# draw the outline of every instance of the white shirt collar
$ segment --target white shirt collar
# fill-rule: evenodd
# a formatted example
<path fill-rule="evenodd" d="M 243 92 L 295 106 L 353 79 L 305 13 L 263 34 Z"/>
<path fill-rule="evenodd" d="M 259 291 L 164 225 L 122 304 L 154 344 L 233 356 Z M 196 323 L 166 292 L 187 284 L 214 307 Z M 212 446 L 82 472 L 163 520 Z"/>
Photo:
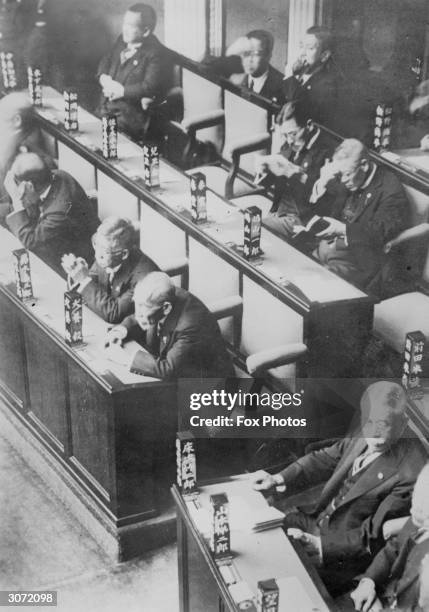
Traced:
<path fill-rule="evenodd" d="M 252 81 L 253 83 L 253 88 L 252 90 L 256 93 L 260 93 L 267 79 L 269 70 L 267 68 L 266 72 L 258 77 L 254 77 L 250 75 L 248 75 L 248 80 L 249 88 Z"/>
<path fill-rule="evenodd" d="M 377 166 L 373 163 L 371 161 L 372 165 L 371 170 L 367 178 L 360 188 L 358 189 L 362 190 L 367 188 L 373 179 L 374 176 L 377 169 Z"/>
<path fill-rule="evenodd" d="M 320 134 L 320 128 L 316 128 L 316 130 L 314 134 L 304 147 L 308 150 L 313 146 Z"/>
<path fill-rule="evenodd" d="M 48 185 L 48 186 L 39 196 L 41 202 L 45 202 L 44 201 L 47 197 L 51 189 L 51 186 L 53 185 Z"/>
<path fill-rule="evenodd" d="M 120 263 L 120 264 L 112 268 L 110 267 L 106 267 L 106 272 L 109 277 L 112 277 L 118 272 L 122 265 L 122 263 Z"/>

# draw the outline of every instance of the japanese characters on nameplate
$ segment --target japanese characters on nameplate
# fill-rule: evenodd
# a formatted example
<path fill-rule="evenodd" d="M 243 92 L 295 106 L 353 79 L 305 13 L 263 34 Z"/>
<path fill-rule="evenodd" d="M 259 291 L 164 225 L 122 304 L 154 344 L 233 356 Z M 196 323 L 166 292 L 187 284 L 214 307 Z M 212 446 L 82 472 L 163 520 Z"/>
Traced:
<path fill-rule="evenodd" d="M 211 511 L 212 520 L 211 522 L 210 547 L 215 560 L 230 559 L 231 557 L 229 516 L 228 499 L 225 493 L 210 495 Z"/>
<path fill-rule="evenodd" d="M 392 107 L 385 104 L 379 104 L 376 109 L 374 131 L 373 147 L 377 151 L 383 151 L 389 148 L 391 135 L 392 113 Z"/>
<path fill-rule="evenodd" d="M 202 223 L 207 221 L 207 208 L 206 185 L 206 176 L 200 172 L 196 172 L 190 176 L 191 206 L 192 221 L 197 224 Z"/>
<path fill-rule="evenodd" d="M 42 94 L 42 71 L 37 67 L 28 66 L 27 70 L 28 80 L 28 89 L 31 102 L 34 106 L 41 107 L 43 103 Z"/>
<path fill-rule="evenodd" d="M 193 498 L 198 495 L 197 486 L 196 450 L 195 445 L 195 439 L 192 433 L 186 431 L 177 433 L 176 442 L 176 455 L 177 477 L 177 484 L 182 495 L 187 498 L 191 497 Z"/>
<path fill-rule="evenodd" d="M 154 144 L 144 144 L 143 147 L 144 180 L 146 187 L 156 187 L 160 185 L 159 162 L 159 153 L 158 146 Z"/>
<path fill-rule="evenodd" d="M 13 251 L 16 288 L 16 292 L 19 299 L 24 302 L 29 301 L 34 299 L 31 275 L 29 252 L 26 249 L 22 248 Z"/>
<path fill-rule="evenodd" d="M 64 126 L 67 131 L 71 132 L 78 131 L 79 127 L 78 116 L 78 96 L 76 91 L 70 90 L 64 90 L 63 96 L 64 98 Z"/>
<path fill-rule="evenodd" d="M 65 340 L 68 345 L 72 347 L 81 346 L 83 343 L 82 320 L 82 296 L 76 291 L 71 290 L 64 293 L 64 305 L 65 327 Z"/>
<path fill-rule="evenodd" d="M 117 117 L 114 115 L 104 115 L 102 118 L 102 154 L 105 159 L 117 159 L 118 155 L 118 128 Z"/>
<path fill-rule="evenodd" d="M 262 214 L 261 209 L 255 206 L 251 206 L 244 210 L 244 238 L 243 253 L 245 258 L 249 260 L 250 259 L 260 256 L 261 252 L 260 246 L 261 234 L 261 224 Z"/>
<path fill-rule="evenodd" d="M 278 612 L 279 608 L 279 589 L 275 579 L 258 581 L 257 588 L 258 586 L 257 599 L 257 612 Z"/>
<path fill-rule="evenodd" d="M 2 76 L 3 81 L 4 89 L 9 91 L 17 88 L 17 79 L 15 66 L 14 53 L 12 52 L 0 52 L 0 60 Z"/>
<path fill-rule="evenodd" d="M 402 384 L 412 399 L 417 399 L 423 397 L 423 392 L 421 384 L 421 379 L 423 372 L 422 366 L 424 355 L 424 347 L 426 339 L 424 334 L 420 331 L 416 331 L 407 333 L 405 341 L 404 360 L 403 367 Z"/>

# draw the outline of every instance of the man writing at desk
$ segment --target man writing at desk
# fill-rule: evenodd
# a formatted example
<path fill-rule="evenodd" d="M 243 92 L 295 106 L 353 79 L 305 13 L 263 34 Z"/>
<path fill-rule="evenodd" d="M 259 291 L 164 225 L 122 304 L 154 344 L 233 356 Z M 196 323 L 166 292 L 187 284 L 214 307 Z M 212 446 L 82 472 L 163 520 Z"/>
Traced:
<path fill-rule="evenodd" d="M 62 266 L 83 297 L 85 304 L 109 323 L 118 323 L 133 312 L 134 306 L 132 299 L 134 288 L 138 280 L 145 277 L 149 273 L 158 270 L 158 266 L 148 257 L 140 251 L 136 242 L 136 231 L 131 221 L 125 218 L 111 216 L 103 220 L 92 240 L 95 252 L 95 261 L 91 269 L 85 260 L 77 257 L 73 254 L 65 255 L 62 260 Z"/>
<path fill-rule="evenodd" d="M 406 426 L 406 396 L 404 390 L 396 383 L 381 381 L 369 386 L 362 396 L 361 407 L 362 433 L 357 437 L 340 441 L 326 448 L 312 452 L 299 459 L 278 474 L 256 473 L 254 488 L 261 491 L 285 491 L 290 494 L 326 481 L 318 500 L 312 507 L 304 509 L 291 508 L 284 520 L 290 536 L 300 540 L 319 570 L 321 576 L 331 594 L 335 596 L 349 589 L 355 576 L 367 568 L 373 556 L 384 544 L 382 528 L 386 520 L 407 514 L 414 482 L 426 459 L 424 449 Z"/>
<path fill-rule="evenodd" d="M 137 283 L 134 293 L 135 314 L 128 317 L 109 332 L 106 342 L 109 358 L 122 365 L 128 366 L 133 373 L 164 379 L 181 378 L 226 378 L 234 376 L 233 366 L 223 341 L 217 322 L 201 301 L 187 291 L 176 287 L 168 275 L 162 272 L 153 272 Z M 130 356 L 122 347 L 122 343 L 127 339 L 136 341 L 145 348 Z"/>
<path fill-rule="evenodd" d="M 71 252 L 91 263 L 93 259 L 93 250 L 90 238 L 100 223 L 83 189 L 71 175 L 61 170 L 51 171 L 46 161 L 34 153 L 21 153 L 15 160 L 5 180 L 5 187 L 11 197 L 13 211 L 7 216 L 6 221 L 13 234 L 20 240 L 24 247 L 32 251 L 58 272 L 63 273 L 61 266 L 61 258 L 64 253 Z"/>

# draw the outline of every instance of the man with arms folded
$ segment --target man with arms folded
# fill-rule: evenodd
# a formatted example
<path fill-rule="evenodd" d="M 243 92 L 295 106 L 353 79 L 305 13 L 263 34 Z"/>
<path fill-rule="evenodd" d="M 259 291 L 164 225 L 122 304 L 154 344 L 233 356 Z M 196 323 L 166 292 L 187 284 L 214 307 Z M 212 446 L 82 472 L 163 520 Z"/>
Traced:
<path fill-rule="evenodd" d="M 361 415 L 362 431 L 355 437 L 346 439 L 302 457 L 278 474 L 272 475 L 262 472 L 255 475 L 254 489 L 262 491 L 284 491 L 288 494 L 325 482 L 323 489 L 317 502 L 312 507 L 305 509 L 292 508 L 285 518 L 285 525 L 290 536 L 299 539 L 317 567 L 321 576 L 332 595 L 338 595 L 349 589 L 355 576 L 369 565 L 372 557 L 384 544 L 382 528 L 385 521 L 408 513 L 414 482 L 426 459 L 424 449 L 406 425 L 406 395 L 401 386 L 393 382 L 380 381 L 368 386 L 361 399 Z"/>
<path fill-rule="evenodd" d="M 93 250 L 90 238 L 99 225 L 99 221 L 83 189 L 71 175 L 61 170 L 52 171 L 48 166 L 47 161 L 35 153 L 22 153 L 17 156 L 5 180 L 5 187 L 11 198 L 13 211 L 6 217 L 6 221 L 13 234 L 20 240 L 24 247 L 33 252 L 60 273 L 62 273 L 61 258 L 64 253 L 71 252 L 91 263 L 93 259 Z"/>
<path fill-rule="evenodd" d="M 410 225 L 410 213 L 408 200 L 402 185 L 393 173 L 375 164 L 370 158 L 368 150 L 362 143 L 354 139 L 345 139 L 334 152 L 332 162 L 323 166 L 319 180 L 314 185 L 310 201 L 316 208 L 332 210 L 331 215 L 324 218 L 329 222 L 329 226 L 317 235 L 321 240 L 316 253 L 319 260 L 332 271 L 365 290 L 377 281 L 386 257 L 383 250 L 385 244 Z"/>
<path fill-rule="evenodd" d="M 106 342 L 110 359 L 128 367 L 134 373 L 163 379 L 188 378 L 210 379 L 234 377 L 233 367 L 216 321 L 204 304 L 189 292 L 176 287 L 168 275 L 162 272 L 152 272 L 135 285 L 134 296 L 135 314 L 128 317 L 109 332 Z M 143 346 L 145 350 L 138 350 L 131 357 L 122 347 L 124 340 L 134 340 Z"/>
<path fill-rule="evenodd" d="M 426 465 L 418 476 L 412 496 L 411 516 L 398 534 L 390 538 L 383 549 L 379 552 L 371 564 L 366 570 L 357 587 L 350 595 L 353 605 L 349 600 L 347 609 L 352 610 L 378 612 L 388 609 L 396 609 L 403 612 L 412 612 L 417 611 L 419 598 L 419 575 L 424 557 L 429 553 L 429 465 Z M 346 600 L 344 597 L 341 601 L 341 609 L 345 609 Z M 422 588 L 423 595 L 422 599 L 424 602 L 424 588 Z M 424 583 L 420 581 L 423 587 Z"/>
<path fill-rule="evenodd" d="M 97 77 L 103 91 L 99 109 L 100 114 L 112 113 L 117 115 L 119 128 L 138 140 L 144 135 L 144 129 L 148 117 L 145 111 L 154 100 L 162 99 L 170 86 L 172 67 L 168 57 L 168 52 L 153 34 L 156 24 L 157 17 L 153 8 L 147 4 L 138 3 L 131 6 L 124 15 L 122 33 L 111 52 L 102 59 L 99 66 Z"/>
<path fill-rule="evenodd" d="M 331 158 L 333 146 L 298 104 L 287 103 L 283 107 L 276 119 L 283 141 L 280 153 L 258 158 L 257 177 L 268 175 L 259 182 L 266 186 L 274 184 L 274 197 L 270 215 L 264 219 L 265 224 L 287 238 L 292 237 L 294 227 L 305 223 L 308 217 L 314 215 L 316 211 L 308 203 L 314 183 L 319 177 L 321 167 Z"/>
<path fill-rule="evenodd" d="M 103 220 L 92 239 L 95 252 L 95 261 L 91 268 L 85 260 L 77 257 L 73 254 L 65 255 L 62 260 L 62 265 L 78 292 L 82 294 L 85 304 L 109 323 L 118 323 L 134 311 L 133 294 L 134 288 L 138 280 L 145 277 L 149 273 L 158 270 L 158 266 L 148 257 L 140 251 L 136 242 L 136 231 L 131 221 L 125 218 L 110 216 Z"/>

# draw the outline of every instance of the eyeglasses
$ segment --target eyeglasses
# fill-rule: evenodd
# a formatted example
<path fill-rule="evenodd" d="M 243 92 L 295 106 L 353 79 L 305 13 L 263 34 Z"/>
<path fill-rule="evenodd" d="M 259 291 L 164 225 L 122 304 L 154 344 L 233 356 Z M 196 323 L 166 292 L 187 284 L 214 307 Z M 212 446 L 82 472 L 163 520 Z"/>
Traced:
<path fill-rule="evenodd" d="M 263 57 L 264 55 L 264 53 L 260 51 L 246 51 L 242 53 L 242 57 Z"/>
<path fill-rule="evenodd" d="M 113 250 L 105 246 L 101 245 L 100 244 L 97 240 L 97 236 L 95 234 L 92 238 L 92 245 L 94 249 L 95 250 L 111 257 L 119 256 L 123 254 L 123 249 L 121 249 Z"/>

